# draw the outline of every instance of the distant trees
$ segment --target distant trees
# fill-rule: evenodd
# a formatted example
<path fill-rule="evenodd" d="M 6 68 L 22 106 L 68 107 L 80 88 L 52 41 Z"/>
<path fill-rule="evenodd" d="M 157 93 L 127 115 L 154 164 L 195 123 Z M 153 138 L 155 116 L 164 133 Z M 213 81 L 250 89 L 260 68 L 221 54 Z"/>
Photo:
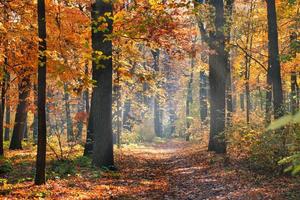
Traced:
<path fill-rule="evenodd" d="M 47 130 L 46 125 L 46 62 L 47 58 L 45 52 L 47 50 L 46 35 L 46 27 L 45 4 L 45 0 L 38 0 L 38 5 L 37 3 L 38 9 L 37 8 L 38 16 L 38 35 L 40 39 L 39 44 L 38 72 L 38 135 L 37 150 L 36 165 L 35 184 L 38 185 L 45 184 L 45 177 L 46 155 L 46 134 Z"/>

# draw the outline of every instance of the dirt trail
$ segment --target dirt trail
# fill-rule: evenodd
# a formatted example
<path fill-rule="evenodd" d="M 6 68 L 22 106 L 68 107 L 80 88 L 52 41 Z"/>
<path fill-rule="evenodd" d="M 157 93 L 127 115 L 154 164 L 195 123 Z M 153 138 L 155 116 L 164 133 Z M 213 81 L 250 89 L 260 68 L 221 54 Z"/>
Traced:
<path fill-rule="evenodd" d="M 204 199 L 246 199 L 288 199 L 284 196 L 287 181 L 284 177 L 282 180 L 269 178 L 266 176 L 255 174 L 232 164 L 221 156 L 217 156 L 207 152 L 205 148 L 198 145 L 184 142 L 174 141 L 170 141 L 169 143 L 139 146 L 130 150 L 126 149 L 123 150 L 122 157 L 119 161 L 124 180 L 134 180 L 131 184 L 128 181 L 129 187 L 135 184 L 140 185 L 139 192 L 134 193 L 134 189 L 119 195 L 112 195 L 112 199 L 162 199 L 173 200 L 177 199 L 181 200 Z"/>
<path fill-rule="evenodd" d="M 228 200 L 300 199 L 299 189 L 300 185 L 295 183 L 295 180 L 290 177 L 276 177 L 272 178 L 268 175 L 259 175 L 225 159 L 221 156 L 207 152 L 205 147 L 198 144 L 189 143 L 182 141 L 173 140 L 162 143 L 126 146 L 121 149 L 116 149 L 115 162 L 120 171 L 113 172 L 105 172 L 90 168 L 78 168 L 76 174 L 63 178 L 48 180 L 46 185 L 42 186 L 34 186 L 32 181 L 25 181 L 15 185 L 10 189 L 0 190 L 0 199 L 37 199 L 41 197 L 47 199 L 61 199 L 65 200 L 88 199 L 86 200 L 94 199 L 141 200 L 205 200 L 213 200 L 217 199 Z M 34 168 L 29 169 L 19 168 L 23 171 L 31 178 Z"/>

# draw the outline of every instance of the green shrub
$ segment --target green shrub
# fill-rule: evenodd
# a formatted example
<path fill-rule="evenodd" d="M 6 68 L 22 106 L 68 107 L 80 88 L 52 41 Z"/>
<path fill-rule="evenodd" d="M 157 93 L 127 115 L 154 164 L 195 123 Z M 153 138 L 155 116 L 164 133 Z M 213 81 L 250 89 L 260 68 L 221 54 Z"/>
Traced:
<path fill-rule="evenodd" d="M 255 170 L 272 171 L 272 172 L 281 170 L 278 164 L 278 161 L 283 158 L 285 151 L 284 141 L 285 135 L 281 133 L 273 131 L 266 131 L 265 127 L 261 125 L 256 124 L 248 125 L 244 123 L 238 123 L 226 131 L 226 136 L 229 143 L 229 152 L 235 156 L 243 159 L 247 161 L 247 164 L 250 168 Z"/>
<path fill-rule="evenodd" d="M 3 174 L 11 172 L 13 169 L 11 161 L 3 158 L 0 158 L 0 174 Z"/>
<path fill-rule="evenodd" d="M 52 175 L 59 178 L 63 178 L 72 175 L 74 175 L 76 172 L 74 161 L 70 160 L 55 160 L 57 161 L 53 161 L 50 166 L 51 172 L 50 171 L 51 175 Z"/>
<path fill-rule="evenodd" d="M 82 157 L 78 157 L 74 160 L 74 164 L 77 166 L 87 168 L 87 167 L 91 167 L 91 158 L 84 156 L 80 156 Z"/>

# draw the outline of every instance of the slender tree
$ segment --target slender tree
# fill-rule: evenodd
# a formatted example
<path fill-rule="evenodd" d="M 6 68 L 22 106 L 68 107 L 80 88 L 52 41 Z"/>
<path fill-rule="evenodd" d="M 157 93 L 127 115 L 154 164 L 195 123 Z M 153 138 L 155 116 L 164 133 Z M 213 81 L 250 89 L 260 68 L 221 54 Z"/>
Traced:
<path fill-rule="evenodd" d="M 11 108 L 9 102 L 9 98 L 7 94 L 6 97 L 6 101 L 5 116 L 5 122 L 6 126 L 5 128 L 4 139 L 5 141 L 9 141 L 10 137 L 10 127 L 9 127 L 11 119 Z M 8 82 L 10 82 L 10 78 L 9 73 L 7 78 Z"/>
<path fill-rule="evenodd" d="M 45 177 L 46 155 L 46 98 L 46 56 L 45 52 L 47 48 L 46 43 L 46 27 L 45 4 L 45 0 L 38 0 L 38 10 L 37 8 L 38 16 L 38 35 L 40 39 L 39 44 L 39 48 L 38 71 L 38 137 L 36 165 L 35 184 L 40 185 L 45 184 Z"/>
<path fill-rule="evenodd" d="M 208 114 L 208 78 L 205 72 L 206 71 L 201 71 L 200 74 L 200 96 L 200 118 L 202 122 L 205 122 L 207 120 Z"/>
<path fill-rule="evenodd" d="M 64 93 L 65 109 L 66 116 L 67 132 L 67 137 L 68 141 L 72 141 L 74 138 L 73 123 L 71 115 L 71 108 L 69 100 L 70 102 L 70 95 L 68 91 L 67 90 L 67 84 L 64 84 Z"/>
<path fill-rule="evenodd" d="M 161 111 L 159 99 L 159 95 L 157 94 L 155 94 L 154 99 L 154 127 L 155 133 L 157 137 L 162 137 L 162 128 Z M 153 58 L 153 67 L 154 71 L 158 74 L 160 70 L 159 65 L 160 50 L 158 49 L 154 49 L 156 50 L 151 50 L 151 51 Z"/>
<path fill-rule="evenodd" d="M 195 57 L 195 48 L 196 38 L 193 38 L 192 40 L 192 44 L 191 61 L 190 65 L 191 69 L 190 76 L 189 78 L 187 90 L 186 105 L 186 141 L 189 141 L 191 133 L 190 133 L 189 129 L 191 125 L 190 117 L 191 113 L 191 105 L 193 102 L 193 85 L 194 75 Z"/>
<path fill-rule="evenodd" d="M 6 37 L 5 39 L 4 44 L 5 50 L 4 54 L 5 52 L 4 65 L 3 74 L 1 84 L 1 91 L 0 118 L 0 156 L 4 155 L 3 140 L 4 119 L 4 113 L 6 96 L 6 92 L 8 88 L 9 80 L 9 74 L 7 73 L 8 61 L 8 41 Z M 7 10 L 8 10 L 7 5 L 6 3 L 4 6 L 4 23 L 7 23 L 8 19 L 8 15 Z"/>

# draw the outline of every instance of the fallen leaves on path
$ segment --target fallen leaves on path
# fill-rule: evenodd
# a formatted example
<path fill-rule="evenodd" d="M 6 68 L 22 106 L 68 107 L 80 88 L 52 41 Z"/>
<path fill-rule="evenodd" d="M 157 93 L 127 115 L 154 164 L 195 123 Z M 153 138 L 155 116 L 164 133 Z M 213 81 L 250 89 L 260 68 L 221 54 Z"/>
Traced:
<path fill-rule="evenodd" d="M 60 179 L 49 180 L 45 186 L 34 186 L 32 181 L 26 181 L 2 186 L 1 191 L 0 198 L 7 199 L 36 199 L 40 198 L 53 199 L 137 199 L 164 199 L 168 200 L 217 199 L 243 199 L 247 200 L 250 199 L 300 199 L 299 192 L 299 182 L 297 183 L 296 178 L 286 177 L 270 177 L 266 175 L 256 174 L 235 164 L 230 164 L 225 156 L 215 155 L 209 152 L 208 153 L 202 145 L 173 140 L 165 143 L 155 144 L 131 145 L 116 150 L 116 164 L 120 171 L 114 172 L 107 171 L 107 172 L 84 169 L 77 169 L 80 171 L 75 175 Z M 27 174 L 32 175 L 30 169 Z"/>

